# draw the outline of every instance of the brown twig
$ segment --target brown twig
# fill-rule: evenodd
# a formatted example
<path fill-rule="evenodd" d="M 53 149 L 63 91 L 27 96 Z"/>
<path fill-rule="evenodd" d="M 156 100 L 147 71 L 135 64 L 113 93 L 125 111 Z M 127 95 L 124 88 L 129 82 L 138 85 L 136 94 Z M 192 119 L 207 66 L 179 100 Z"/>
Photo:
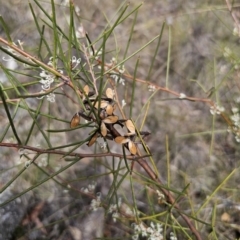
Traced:
<path fill-rule="evenodd" d="M 124 155 L 110 152 L 104 153 L 89 154 L 83 153 L 69 153 L 66 151 L 55 150 L 38 148 L 26 145 L 21 146 L 21 145 L 13 143 L 11 143 L 1 142 L 0 145 L 1 147 L 5 147 L 21 149 L 21 148 L 35 152 L 39 154 L 49 154 L 62 155 L 63 157 L 67 156 L 67 157 L 71 156 L 74 157 L 83 158 L 102 157 L 107 157 L 107 156 L 120 158 L 124 158 Z M 134 160 L 137 158 L 128 154 L 126 157 L 129 160 Z"/>

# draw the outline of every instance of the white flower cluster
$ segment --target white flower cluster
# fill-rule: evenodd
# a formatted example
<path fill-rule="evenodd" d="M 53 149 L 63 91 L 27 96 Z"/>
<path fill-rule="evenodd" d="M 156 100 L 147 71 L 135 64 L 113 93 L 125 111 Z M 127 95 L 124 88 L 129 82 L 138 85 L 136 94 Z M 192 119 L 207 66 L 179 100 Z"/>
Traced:
<path fill-rule="evenodd" d="M 124 87 L 125 85 L 125 79 L 121 78 L 120 75 L 115 74 L 111 74 L 111 76 L 114 80 L 115 82 L 123 85 Z"/>
<path fill-rule="evenodd" d="M 117 218 L 119 218 L 120 214 L 119 215 L 117 204 L 111 204 L 109 208 L 108 213 L 112 214 L 113 222 L 116 222 Z"/>
<path fill-rule="evenodd" d="M 74 55 L 71 60 L 72 68 L 73 71 L 81 62 L 81 58 L 79 58 L 77 59 Z"/>
<path fill-rule="evenodd" d="M 55 79 L 54 75 L 53 75 L 50 73 L 49 73 L 43 69 L 42 70 L 40 74 L 41 80 L 39 81 L 42 85 L 42 89 L 45 91 L 49 90 L 51 85 L 54 81 L 54 77 Z"/>
<path fill-rule="evenodd" d="M 156 192 L 158 196 L 158 203 L 161 203 L 165 201 L 165 197 L 163 193 L 162 193 L 158 190 L 156 190 Z"/>
<path fill-rule="evenodd" d="M 113 222 L 116 222 L 117 218 L 119 218 L 120 214 L 118 211 L 118 209 L 121 205 L 122 204 L 122 200 L 120 197 L 118 200 L 118 204 L 111 204 L 108 210 L 108 213 L 111 214 L 112 214 Z"/>
<path fill-rule="evenodd" d="M 105 140 L 101 145 L 100 143 L 100 148 L 103 149 L 104 153 L 105 152 L 109 151 L 107 149 L 107 142 Z"/>
<path fill-rule="evenodd" d="M 119 72 L 119 73 L 123 74 L 125 72 L 125 68 L 124 65 L 119 65 L 121 66 L 117 67 L 117 69 Z"/>
<path fill-rule="evenodd" d="M 41 78 L 39 82 L 40 83 L 42 84 L 42 89 L 40 93 L 44 93 L 50 89 L 51 88 L 51 84 L 55 81 L 55 76 L 51 73 L 40 67 L 41 70 L 40 75 Z M 81 58 L 77 59 L 74 55 L 71 60 L 72 68 L 72 70 L 76 68 L 80 63 L 81 62 Z M 48 101 L 53 102 L 55 102 L 55 94 L 53 93 L 48 93 L 50 94 L 46 95 Z M 48 65 L 52 67 L 53 67 L 53 60 L 52 56 L 49 60 Z M 63 74 L 63 72 L 62 70 L 58 70 L 59 73 Z M 38 97 L 38 99 L 41 99 L 45 97 L 46 96 L 40 96 L 42 97 Z"/>
<path fill-rule="evenodd" d="M 87 188 L 82 187 L 81 190 L 82 192 L 87 193 L 93 193 L 96 187 L 96 183 L 94 180 L 93 182 L 86 187 Z"/>
<path fill-rule="evenodd" d="M 117 204 L 110 204 L 108 211 L 108 214 L 111 214 L 113 219 L 113 222 L 116 222 L 118 218 L 122 215 L 130 217 L 135 217 L 140 214 L 138 213 L 136 213 L 135 209 L 133 210 L 126 204 L 122 202 L 122 198 L 118 198 L 118 200 Z M 119 212 L 119 209 L 121 209 L 121 212 Z"/>
<path fill-rule="evenodd" d="M 101 194 L 99 191 L 96 195 L 96 199 L 93 199 L 91 202 L 90 206 L 90 210 L 95 211 L 100 207 L 101 203 Z"/>
<path fill-rule="evenodd" d="M 150 227 L 148 227 L 141 222 L 140 224 L 132 224 L 134 230 L 134 234 L 132 237 L 133 240 L 138 240 L 140 236 L 145 237 L 147 237 L 148 240 L 162 240 L 164 239 L 162 233 L 163 230 L 161 225 L 159 223 L 155 224 L 152 222 L 150 223 Z"/>
<path fill-rule="evenodd" d="M 121 104 L 122 102 L 121 106 L 122 108 L 127 104 L 125 100 L 126 99 L 122 99 Z"/>
<path fill-rule="evenodd" d="M 42 89 L 40 93 L 44 93 L 48 90 L 50 89 L 51 85 L 54 81 L 55 80 L 55 76 L 47 71 L 40 67 L 42 71 L 41 70 L 40 76 L 41 78 L 39 82 L 40 83 L 42 84 Z M 49 93 L 51 94 L 46 95 L 48 101 L 53 102 L 55 102 L 55 94 L 53 93 Z M 49 60 L 48 64 L 49 66 L 53 66 L 52 57 Z M 45 97 L 46 96 L 40 96 L 42 97 L 37 97 L 37 99 L 41 99 Z M 62 71 L 61 72 L 62 74 Z"/>
<path fill-rule="evenodd" d="M 97 192 L 99 193 L 96 193 L 96 198 L 91 200 L 90 206 L 90 210 L 95 211 L 100 207 L 101 203 L 101 192 Z M 89 184 L 86 188 L 82 187 L 81 190 L 82 192 L 87 194 L 90 193 L 88 194 L 93 194 L 96 187 L 96 182 L 93 181 L 91 184 Z"/>
<path fill-rule="evenodd" d="M 18 150 L 19 158 L 16 158 L 16 164 L 20 164 L 24 163 L 24 164 L 26 168 L 32 163 L 32 160 L 28 160 L 30 159 L 25 157 L 31 153 L 26 149 L 22 148 L 21 148 Z"/>
<path fill-rule="evenodd" d="M 232 108 L 233 115 L 230 116 L 230 118 L 232 121 L 233 125 L 232 130 L 235 135 L 235 140 L 238 142 L 240 142 L 240 118 L 239 109 L 235 107 Z"/>
<path fill-rule="evenodd" d="M 170 240 L 177 240 L 177 238 L 173 232 L 171 232 L 170 235 Z"/>
<path fill-rule="evenodd" d="M 121 66 L 117 66 L 116 68 L 117 69 L 111 70 L 110 74 L 112 78 L 113 78 L 116 83 L 119 83 L 123 85 L 124 87 L 125 83 L 125 79 L 122 78 L 121 75 L 122 74 L 125 72 L 125 66 L 123 65 L 119 65 Z M 108 66 L 106 70 L 108 70 L 115 66 L 117 63 L 116 57 L 115 59 L 114 57 L 110 60 L 110 64 L 108 64 Z"/>
<path fill-rule="evenodd" d="M 225 111 L 225 108 L 221 106 L 215 105 L 213 106 L 211 106 L 210 109 L 210 113 L 213 115 L 218 114 L 218 115 Z"/>
<path fill-rule="evenodd" d="M 40 167 L 44 167 L 48 166 L 48 164 L 47 157 L 45 156 L 41 158 L 37 163 L 38 166 Z"/>
<path fill-rule="evenodd" d="M 149 86 L 148 84 L 148 91 L 153 92 L 157 89 L 156 88 L 155 86 L 150 84 Z"/>

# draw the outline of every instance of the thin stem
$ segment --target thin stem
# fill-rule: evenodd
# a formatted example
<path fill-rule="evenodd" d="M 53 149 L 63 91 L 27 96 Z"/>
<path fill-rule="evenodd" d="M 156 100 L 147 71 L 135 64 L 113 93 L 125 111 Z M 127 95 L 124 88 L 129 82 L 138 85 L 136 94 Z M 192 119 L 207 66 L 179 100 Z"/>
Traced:
<path fill-rule="evenodd" d="M 12 118 L 10 112 L 8 108 L 8 106 L 5 99 L 4 93 L 1 86 L 0 87 L 0 96 L 2 100 L 7 116 L 13 132 L 15 137 L 16 137 L 18 144 L 20 145 L 22 144 L 20 139 L 17 133 L 16 129 L 12 120 Z"/>

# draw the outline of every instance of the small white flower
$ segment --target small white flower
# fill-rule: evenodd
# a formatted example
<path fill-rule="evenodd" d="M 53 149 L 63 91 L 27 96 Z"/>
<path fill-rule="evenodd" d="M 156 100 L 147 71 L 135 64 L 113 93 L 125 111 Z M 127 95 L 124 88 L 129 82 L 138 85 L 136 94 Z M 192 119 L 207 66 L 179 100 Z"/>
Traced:
<path fill-rule="evenodd" d="M 240 137 L 239 136 L 235 136 L 235 140 L 238 142 L 240 142 Z"/>
<path fill-rule="evenodd" d="M 123 85 L 124 87 L 125 83 L 125 80 L 122 78 L 120 78 L 119 81 L 119 83 Z"/>
<path fill-rule="evenodd" d="M 114 212 L 117 208 L 116 204 L 110 204 L 110 206 L 108 210 L 108 213 L 110 213 Z"/>
<path fill-rule="evenodd" d="M 157 196 L 158 194 L 158 199 L 165 199 L 165 197 L 163 193 L 162 193 L 158 190 L 156 190 Z"/>
<path fill-rule="evenodd" d="M 113 58 L 110 60 L 111 65 L 110 63 L 111 67 L 115 65 L 116 65 L 117 61 L 115 57 L 111 57 Z"/>
<path fill-rule="evenodd" d="M 37 162 L 37 165 L 40 167 L 44 167 L 48 166 L 48 164 L 47 157 L 43 157 L 40 159 L 41 160 Z"/>
<path fill-rule="evenodd" d="M 116 83 L 120 83 L 121 84 L 124 86 L 125 84 L 125 80 L 118 75 L 116 74 L 111 74 L 111 76 L 114 80 Z"/>
<path fill-rule="evenodd" d="M 83 191 L 85 193 L 89 193 L 89 192 L 88 188 L 84 188 Z"/>
<path fill-rule="evenodd" d="M 49 73 L 43 69 L 41 67 L 42 71 L 40 73 L 41 80 L 39 81 L 42 85 L 42 91 L 39 93 L 44 93 L 46 91 L 50 89 L 51 85 L 54 81 L 54 75 L 53 75 L 50 73 Z M 46 98 L 47 96 L 47 100 L 51 102 L 55 102 L 55 94 L 53 93 L 51 93 L 46 96 Z M 41 99 L 45 96 L 40 96 L 42 97 L 37 97 L 37 99 Z M 50 57 L 50 63 L 51 61 L 52 57 L 51 59 Z"/>
<path fill-rule="evenodd" d="M 153 228 L 154 230 L 155 226 L 153 222 L 152 221 L 150 224 L 151 228 Z"/>
<path fill-rule="evenodd" d="M 115 212 L 112 214 L 113 222 L 116 222 L 117 218 L 119 218 L 119 213 L 117 212 Z"/>
<path fill-rule="evenodd" d="M 52 67 L 53 67 L 53 63 L 54 62 L 50 61 L 46 64 L 48 65 Z"/>
<path fill-rule="evenodd" d="M 156 227 L 158 232 L 161 233 L 163 230 L 162 225 L 158 223 L 157 222 Z"/>
<path fill-rule="evenodd" d="M 216 107 L 212 106 L 210 108 L 210 113 L 213 115 L 215 115 L 215 108 Z"/>
<path fill-rule="evenodd" d="M 126 206 L 125 209 L 125 214 L 129 216 L 133 216 L 134 218 L 135 214 L 134 213 L 129 206 Z"/>
<path fill-rule="evenodd" d="M 180 93 L 179 98 L 181 99 L 185 99 L 186 97 L 187 96 L 183 93 Z"/>
<path fill-rule="evenodd" d="M 177 238 L 172 231 L 170 234 L 170 240 L 177 240 Z"/>
<path fill-rule="evenodd" d="M 148 235 L 146 231 L 142 231 L 141 233 L 142 237 L 147 237 Z"/>
<path fill-rule="evenodd" d="M 234 107 L 231 109 L 234 114 L 237 113 L 238 113 L 239 109 L 236 107 Z"/>
<path fill-rule="evenodd" d="M 100 146 L 102 150 L 103 148 L 103 151 L 107 151 L 107 142 L 105 140 Z"/>
<path fill-rule="evenodd" d="M 101 193 L 97 193 L 96 195 L 96 199 L 94 199 L 91 201 L 90 208 L 92 211 L 95 211 L 100 207 L 101 203 Z"/>
<path fill-rule="evenodd" d="M 126 104 L 126 102 L 123 98 L 121 105 L 122 109 Z"/>
<path fill-rule="evenodd" d="M 148 91 L 153 92 L 157 89 L 156 88 L 154 85 L 148 85 Z"/>
<path fill-rule="evenodd" d="M 210 113 L 213 115 L 218 114 L 218 115 L 222 113 L 224 110 L 225 112 L 225 108 L 224 107 L 215 105 L 216 106 L 211 106 L 210 109 Z"/>
<path fill-rule="evenodd" d="M 89 192 L 94 192 L 94 191 L 96 187 L 96 182 L 93 181 L 92 183 L 88 185 L 88 188 Z"/>
<path fill-rule="evenodd" d="M 55 94 L 53 93 L 51 93 L 47 95 L 47 100 L 53 103 L 54 101 L 55 103 Z"/>
<path fill-rule="evenodd" d="M 71 60 L 71 61 L 73 65 L 72 70 L 73 70 L 80 64 L 81 60 L 81 58 L 79 58 L 77 59 L 74 55 Z"/>
<path fill-rule="evenodd" d="M 225 111 L 225 108 L 222 106 L 218 106 L 217 109 L 217 114 L 220 114 Z"/>
<path fill-rule="evenodd" d="M 154 232 L 155 231 L 151 228 L 153 227 L 148 227 L 146 231 L 150 234 Z"/>
<path fill-rule="evenodd" d="M 238 113 L 236 113 L 230 117 L 231 119 L 234 123 L 234 125 L 238 125 L 240 121 L 240 114 Z"/>
<path fill-rule="evenodd" d="M 125 68 L 124 65 L 122 65 L 117 68 L 120 73 L 123 74 L 125 72 Z"/>
<path fill-rule="evenodd" d="M 99 206 L 99 202 L 95 199 L 94 199 L 91 201 L 90 208 L 92 211 L 96 211 L 100 205 Z"/>
<path fill-rule="evenodd" d="M 46 80 L 42 79 L 39 81 L 42 85 L 42 89 L 45 91 L 50 89 L 51 84 L 53 81 L 54 80 L 50 81 L 52 80 Z"/>
<path fill-rule="evenodd" d="M 78 16 L 80 16 L 80 8 L 76 5 L 74 5 L 75 11 Z"/>

